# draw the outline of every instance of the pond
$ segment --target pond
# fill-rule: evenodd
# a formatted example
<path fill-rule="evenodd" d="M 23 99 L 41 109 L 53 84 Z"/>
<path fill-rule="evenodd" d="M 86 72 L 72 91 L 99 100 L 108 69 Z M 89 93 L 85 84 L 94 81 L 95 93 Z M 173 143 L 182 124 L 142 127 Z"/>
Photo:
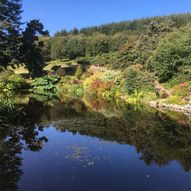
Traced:
<path fill-rule="evenodd" d="M 126 105 L 122 103 L 108 103 L 101 100 L 82 100 L 71 98 L 65 98 L 50 101 L 38 96 L 25 96 L 19 97 L 20 103 L 26 114 L 26 118 L 22 126 L 6 128 L 0 130 L 0 190 L 23 191 L 89 191 L 107 191 L 144 191 L 191 191 L 191 130 L 190 121 L 188 117 L 181 114 L 170 112 L 157 111 L 146 107 Z"/>

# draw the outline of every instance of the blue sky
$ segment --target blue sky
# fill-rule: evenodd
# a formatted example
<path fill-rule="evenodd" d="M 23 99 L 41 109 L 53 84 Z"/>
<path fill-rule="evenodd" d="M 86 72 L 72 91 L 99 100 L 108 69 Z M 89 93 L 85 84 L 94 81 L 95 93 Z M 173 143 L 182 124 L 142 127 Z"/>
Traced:
<path fill-rule="evenodd" d="M 64 28 L 69 30 L 75 27 L 81 28 L 83 27 L 90 26 L 119 21 L 130 20 L 138 18 L 161 15 L 165 15 L 173 13 L 191 12 L 191 0 L 23 0 L 23 21 L 27 21 L 33 19 L 40 19 L 41 21 L 50 32 L 50 34 L 54 34 L 55 32 Z"/>

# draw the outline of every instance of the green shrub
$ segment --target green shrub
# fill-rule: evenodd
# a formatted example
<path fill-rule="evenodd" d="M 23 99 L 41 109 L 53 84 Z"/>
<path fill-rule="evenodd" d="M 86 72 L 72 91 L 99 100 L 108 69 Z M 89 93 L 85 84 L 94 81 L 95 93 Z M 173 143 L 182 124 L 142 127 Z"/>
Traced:
<path fill-rule="evenodd" d="M 1 72 L 0 75 L 0 82 L 7 82 L 10 76 L 14 75 L 14 72 L 10 70 L 5 70 Z"/>
<path fill-rule="evenodd" d="M 162 82 L 168 81 L 170 79 L 178 73 L 180 73 L 180 71 L 182 66 L 190 66 L 191 64 L 191 34 L 190 36 L 191 30 L 191 25 L 188 25 L 188 26 L 176 32 L 170 34 L 166 36 L 166 38 L 162 41 L 158 47 L 154 56 L 154 70 L 156 74 Z"/>
<path fill-rule="evenodd" d="M 191 81 L 191 75 L 185 74 L 179 74 L 177 75 L 170 80 L 168 82 L 164 84 L 166 86 L 164 87 L 171 88 L 179 84 L 189 81 Z"/>
<path fill-rule="evenodd" d="M 8 97 L 12 97 L 14 93 L 14 85 L 11 83 L 0 82 L 0 95 L 2 95 Z"/>
<path fill-rule="evenodd" d="M 60 82 L 58 86 L 59 95 L 62 96 L 62 95 L 66 95 L 76 97 L 82 97 L 84 93 L 84 91 L 83 87 L 80 83 L 80 82 L 77 77 L 71 76 L 65 76 L 67 77 L 63 77 Z"/>
<path fill-rule="evenodd" d="M 79 78 L 81 77 L 83 73 L 82 66 L 80 65 L 78 65 L 76 70 L 75 75 L 78 79 Z"/>
<path fill-rule="evenodd" d="M 8 78 L 8 82 L 13 84 L 14 85 L 14 89 L 17 90 L 21 90 L 19 89 L 26 88 L 27 87 L 27 83 L 25 79 L 19 75 L 12 75 Z"/>
<path fill-rule="evenodd" d="M 118 52 L 115 52 L 111 53 L 105 53 L 100 55 L 96 55 L 96 56 L 90 58 L 90 61 L 92 65 L 101 66 L 114 68 L 118 68 L 117 67 L 113 67 L 117 64 L 118 64 Z"/>
<path fill-rule="evenodd" d="M 108 70 L 106 70 L 100 77 L 100 79 L 104 82 L 111 82 L 111 81 L 116 83 L 116 84 L 120 83 L 118 81 L 119 74 L 120 76 L 120 71 Z"/>
<path fill-rule="evenodd" d="M 191 100 L 191 81 L 186 81 L 188 82 L 184 82 L 179 84 L 175 86 L 171 89 L 171 95 L 167 100 L 168 103 L 172 104 L 176 104 L 180 105 L 189 104 Z"/>
<path fill-rule="evenodd" d="M 101 97 L 105 99 L 110 99 L 115 98 L 116 95 L 118 91 L 119 85 L 118 87 L 119 81 L 118 83 L 117 78 L 120 73 L 120 72 L 117 71 L 108 70 L 104 71 L 98 71 L 84 81 L 83 85 L 85 92 L 85 94 L 89 97 L 99 98 Z"/>
<path fill-rule="evenodd" d="M 5 95 L 10 96 L 22 89 L 26 89 L 27 87 L 27 85 L 26 80 L 19 75 L 14 75 L 12 71 L 7 70 L 1 73 L 0 74 L 0 93 L 7 94 Z"/>
<path fill-rule="evenodd" d="M 61 79 L 55 76 L 45 76 L 43 77 L 37 78 L 33 81 L 31 85 L 32 87 L 32 91 L 35 93 L 45 95 L 50 95 L 50 96 L 58 94 L 57 93 L 57 87 L 58 83 L 60 80 Z"/>
<path fill-rule="evenodd" d="M 76 59 L 77 64 L 85 66 L 86 65 L 90 65 L 90 62 L 88 58 L 86 57 L 80 57 Z"/>
<path fill-rule="evenodd" d="M 150 73 L 146 71 L 141 70 L 133 66 L 130 66 L 124 73 L 125 77 L 126 75 L 125 82 L 125 89 L 129 92 L 127 93 L 132 94 L 136 92 L 145 91 L 154 91 L 154 88 L 155 76 Z"/>

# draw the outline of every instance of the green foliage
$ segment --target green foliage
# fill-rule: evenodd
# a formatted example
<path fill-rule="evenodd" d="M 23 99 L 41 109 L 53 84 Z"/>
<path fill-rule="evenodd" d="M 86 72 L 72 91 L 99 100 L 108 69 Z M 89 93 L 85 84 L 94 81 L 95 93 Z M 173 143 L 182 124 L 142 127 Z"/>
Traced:
<path fill-rule="evenodd" d="M 146 18 L 133 20 L 131 21 L 127 21 L 115 23 L 115 22 L 109 24 L 105 24 L 98 26 L 89 27 L 83 28 L 77 32 L 79 33 L 77 34 L 83 34 L 87 36 L 90 36 L 97 32 L 100 33 L 107 35 L 113 35 L 120 32 L 127 31 L 138 31 L 140 32 L 144 30 L 145 26 L 149 26 L 147 25 L 152 21 L 159 22 L 169 19 L 176 23 L 176 27 L 178 28 L 182 26 L 184 26 L 191 21 L 191 14 L 189 13 L 185 14 L 174 14 L 169 16 L 155 17 Z M 55 35 L 58 36 L 67 36 L 72 34 L 74 32 L 70 31 L 68 32 L 65 30 L 61 30 L 61 31 L 56 33 Z"/>
<path fill-rule="evenodd" d="M 173 86 L 172 93 L 174 95 L 175 95 L 179 96 L 183 98 L 187 96 L 190 96 L 191 92 L 191 82 L 185 82 L 183 83 L 182 83 L 174 87 Z"/>
<path fill-rule="evenodd" d="M 15 89 L 13 84 L 8 82 L 7 83 L 3 82 L 0 82 L 0 96 L 2 94 L 6 96 L 7 97 L 12 97 L 14 95 L 14 91 Z"/>
<path fill-rule="evenodd" d="M 181 99 L 183 98 L 180 98 L 182 97 L 175 95 L 173 95 L 169 97 L 166 101 L 166 103 L 171 104 L 184 105 L 187 103 Z"/>
<path fill-rule="evenodd" d="M 154 57 L 154 63 L 155 61 L 154 69 L 156 74 L 160 79 L 162 81 L 166 81 L 170 79 L 178 73 L 179 73 L 182 66 L 191 66 L 191 37 L 190 35 L 191 31 L 191 27 L 189 24 L 187 27 L 183 28 L 180 30 L 170 34 L 163 40 L 157 49 L 157 50 Z"/>
<path fill-rule="evenodd" d="M 1 72 L 0 73 L 0 80 L 1 82 L 5 82 L 8 81 L 9 77 L 13 75 L 15 73 L 13 71 L 9 70 L 5 70 Z"/>
<path fill-rule="evenodd" d="M 53 96 L 57 94 L 57 87 L 58 83 L 60 80 L 61 79 L 55 76 L 45 76 L 43 77 L 37 78 L 33 81 L 31 85 L 32 87 L 32 91 L 35 93 L 44 95 Z"/>
<path fill-rule="evenodd" d="M 79 78 L 81 77 L 83 73 L 82 66 L 80 65 L 78 65 L 76 70 L 75 75 L 78 79 Z"/>
<path fill-rule="evenodd" d="M 63 77 L 60 82 L 58 86 L 59 94 L 60 96 L 65 95 L 71 96 L 74 97 L 82 97 L 84 94 L 84 90 L 82 84 L 80 84 L 78 79 L 75 75 L 75 77 L 65 76 L 67 77 Z"/>
<path fill-rule="evenodd" d="M 22 108 L 20 108 L 20 109 L 15 106 L 13 101 L 10 99 L 5 97 L 1 97 L 0 100 L 0 125 L 3 126 L 17 125 L 19 122 L 20 124 L 24 116 L 24 114 L 22 110 Z"/>
<path fill-rule="evenodd" d="M 87 38 L 86 55 L 90 56 L 94 56 L 105 53 L 109 52 L 109 46 L 110 38 L 107 36 L 103 34 L 97 34 L 97 33 L 92 36 L 93 37 Z"/>
<path fill-rule="evenodd" d="M 155 77 L 150 73 L 149 72 L 138 69 L 136 67 L 132 66 L 125 71 L 123 75 L 126 76 L 125 81 L 125 89 L 129 92 L 127 93 L 132 94 L 136 92 L 143 91 L 154 91 L 154 85 Z"/>
<path fill-rule="evenodd" d="M 127 96 L 128 97 L 124 100 L 128 103 L 130 104 L 134 104 L 143 103 L 141 104 L 150 103 L 148 102 L 156 99 L 156 94 L 153 92 L 143 91 L 139 91 L 139 92 L 135 90 L 136 91 L 132 94 Z"/>
<path fill-rule="evenodd" d="M 78 58 L 76 57 L 81 57 L 85 56 L 85 50 L 86 44 L 84 38 L 80 36 L 74 36 L 68 40 L 67 45 L 67 50 L 68 58 L 73 59 Z"/>
<path fill-rule="evenodd" d="M 49 51 L 50 47 L 48 45 L 50 41 L 46 41 L 47 47 L 43 50 L 44 43 L 41 41 L 39 41 L 39 35 L 48 35 L 48 31 L 43 31 L 43 25 L 37 20 L 33 20 L 28 23 L 24 31 L 21 30 L 21 25 L 22 25 L 21 21 L 22 5 L 21 0 L 2 0 L 0 4 L 0 40 L 1 44 L 0 49 L 0 62 L 2 67 L 7 68 L 8 66 L 12 66 L 14 68 L 15 65 L 25 64 L 28 70 L 31 77 L 40 76 L 42 73 L 42 68 L 44 63 L 44 59 L 47 59 L 47 55 Z"/>
<path fill-rule="evenodd" d="M 166 83 L 165 84 L 164 83 L 165 87 L 169 88 L 173 88 L 175 86 L 188 81 L 191 81 L 191 75 L 185 74 L 178 74 L 175 76 L 170 80 Z"/>
<path fill-rule="evenodd" d="M 27 88 L 27 84 L 24 78 L 23 78 L 19 75 L 14 75 L 12 71 L 6 70 L 0 73 L 0 93 L 2 93 L 10 97 L 12 95 L 17 92 L 21 90 L 23 90 Z"/>
<path fill-rule="evenodd" d="M 137 36 L 138 35 L 130 36 L 132 37 L 127 40 L 127 42 L 122 45 L 119 52 L 119 56 L 118 63 L 117 61 L 113 67 L 114 68 L 125 68 L 131 65 L 136 64 L 141 64 L 147 69 L 151 71 L 153 66 L 152 65 L 152 60 L 154 52 L 156 49 L 159 43 L 161 38 L 173 30 L 173 25 L 174 25 L 173 21 L 172 21 L 168 19 L 165 19 L 161 21 L 154 21 L 156 20 L 151 21 L 141 35 Z"/>
<path fill-rule="evenodd" d="M 100 72 L 100 71 L 95 72 L 92 76 L 91 76 L 84 81 L 83 85 L 85 93 L 88 96 L 96 98 L 100 98 L 101 97 L 105 99 L 110 99 L 115 98 L 116 94 L 117 94 L 119 86 L 118 86 L 119 84 L 117 80 L 119 73 L 118 71 L 106 71 L 108 70 Z"/>
<path fill-rule="evenodd" d="M 94 27 L 84 28 L 78 31 L 76 30 L 75 35 L 73 31 L 68 32 L 64 30 L 54 36 L 51 41 L 57 41 L 57 45 L 52 44 L 51 51 L 53 53 L 58 51 L 60 55 L 56 58 L 71 58 L 69 59 L 78 58 L 82 56 L 87 58 L 91 64 L 98 66 L 104 66 L 109 68 L 118 69 L 125 69 L 131 65 L 138 64 L 142 64 L 146 70 L 150 72 L 154 72 L 156 68 L 155 65 L 155 52 L 160 43 L 164 38 L 167 34 L 172 32 L 175 30 L 180 30 L 180 27 L 185 26 L 191 19 L 191 14 L 181 14 L 177 15 L 173 15 L 162 17 L 156 17 L 137 20 L 126 22 L 117 23 L 113 23 L 106 25 L 102 25 L 98 27 Z M 65 42 L 61 43 L 63 38 Z M 62 54 L 63 51 L 66 54 Z"/>
<path fill-rule="evenodd" d="M 68 57 L 67 48 L 66 46 L 68 41 L 68 38 L 64 37 L 66 36 L 59 37 L 55 36 L 57 37 L 51 38 L 50 43 L 50 47 L 51 45 L 50 50 L 51 58 L 55 60 L 60 60 L 58 59 L 66 58 Z"/>
<path fill-rule="evenodd" d="M 90 63 L 89 58 L 85 57 L 78 57 L 76 60 L 77 64 L 81 65 L 82 66 L 86 66 L 90 65 Z"/>
<path fill-rule="evenodd" d="M 25 79 L 19 75 L 12 75 L 8 78 L 8 82 L 12 84 L 13 84 L 14 88 L 15 91 L 22 90 L 26 88 L 27 88 L 27 83 Z"/>
<path fill-rule="evenodd" d="M 33 20 L 28 23 L 27 24 L 25 31 L 23 33 L 23 48 L 22 46 L 23 62 L 25 63 L 27 70 L 28 68 L 29 73 L 32 78 L 41 76 L 43 73 L 43 67 L 45 66 L 44 61 L 42 50 L 42 49 L 44 45 L 43 41 L 39 41 L 39 35 L 47 36 L 48 35 L 48 31 L 44 31 L 44 27 L 42 23 L 41 24 L 39 20 Z"/>
<path fill-rule="evenodd" d="M 43 58 L 44 61 L 47 62 L 51 61 L 51 40 L 49 36 L 43 36 L 39 37 L 39 42 L 42 42 L 43 43 L 43 47 L 42 45 L 41 50 Z"/>
<path fill-rule="evenodd" d="M 114 82 L 115 84 L 119 84 L 118 78 L 120 74 L 120 71 L 108 70 L 106 70 L 100 77 L 100 79 L 104 82 Z"/>
<path fill-rule="evenodd" d="M 7 67 L 8 65 L 12 65 L 16 63 L 20 60 L 20 49 L 22 44 L 21 41 L 20 34 L 21 28 L 20 30 L 21 22 L 21 15 L 22 11 L 21 9 L 22 3 L 21 5 L 21 0 L 1 0 L 0 5 L 0 65 L 4 67 Z"/>
<path fill-rule="evenodd" d="M 172 87 L 171 88 L 171 94 L 166 101 L 167 103 L 174 104 L 183 105 L 190 104 L 191 102 L 191 81 L 186 81 L 182 82 Z M 178 82 L 178 78 L 176 82 L 176 80 L 174 82 L 174 80 L 172 81 L 170 85 L 172 85 L 172 82 L 178 83 L 177 82 Z"/>
<path fill-rule="evenodd" d="M 130 34 L 131 31 L 128 32 L 128 31 L 125 32 L 121 32 L 117 33 L 114 35 L 112 37 L 110 41 L 110 51 L 114 52 L 119 50 L 120 47 L 127 42 L 130 37 L 131 39 L 133 34 Z"/>
<path fill-rule="evenodd" d="M 101 55 L 93 56 L 95 57 L 90 57 L 89 59 L 92 65 L 100 66 L 103 67 L 114 68 L 114 67 L 118 61 L 118 53 L 116 52 L 111 53 L 111 52 L 109 53 L 105 53 Z"/>

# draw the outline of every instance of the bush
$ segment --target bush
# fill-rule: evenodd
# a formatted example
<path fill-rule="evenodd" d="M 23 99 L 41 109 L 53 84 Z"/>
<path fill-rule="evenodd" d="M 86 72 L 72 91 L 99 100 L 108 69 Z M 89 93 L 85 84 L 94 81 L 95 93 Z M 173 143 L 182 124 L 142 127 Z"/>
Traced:
<path fill-rule="evenodd" d="M 186 82 L 182 83 L 176 86 L 172 89 L 172 94 L 175 95 L 183 97 L 190 96 L 191 94 L 191 82 Z"/>
<path fill-rule="evenodd" d="M 80 65 L 78 65 L 76 70 L 75 75 L 78 79 L 79 78 L 81 77 L 83 73 L 82 66 Z"/>
<path fill-rule="evenodd" d="M 128 68 L 123 74 L 125 78 L 125 89 L 129 92 L 127 93 L 132 94 L 136 92 L 145 91 L 154 91 L 154 83 L 156 78 L 155 77 L 155 76 L 150 73 L 146 71 L 141 70 L 135 67 L 136 66 L 132 66 Z"/>
<path fill-rule="evenodd" d="M 167 100 L 167 102 L 171 104 L 175 104 L 182 105 L 191 103 L 191 81 L 187 81 L 189 82 L 184 82 L 177 85 L 173 87 L 171 91 L 171 95 Z"/>
<path fill-rule="evenodd" d="M 7 82 L 10 76 L 14 75 L 14 72 L 11 70 L 5 70 L 1 72 L 0 75 L 0 82 Z"/>
<path fill-rule="evenodd" d="M 117 68 L 118 67 L 114 67 L 117 63 L 118 65 L 118 52 L 113 52 L 115 53 L 106 53 L 92 57 L 90 59 L 91 64 L 93 65 L 105 67 Z"/>
<path fill-rule="evenodd" d="M 103 82 L 113 82 L 118 83 L 118 81 L 117 80 L 120 74 L 120 72 L 118 71 L 111 70 L 107 70 L 100 76 L 102 77 L 100 77 Z"/>
<path fill-rule="evenodd" d="M 188 25 L 188 26 L 184 28 L 179 31 L 172 33 L 166 36 L 166 37 L 161 43 L 157 49 L 155 54 L 154 57 L 154 70 L 156 74 L 162 82 L 168 81 L 170 79 L 178 73 L 179 73 L 182 66 L 190 66 L 191 64 L 191 35 L 190 37 L 191 29 L 191 25 Z"/>
<path fill-rule="evenodd" d="M 52 96 L 57 94 L 57 85 L 60 80 L 61 79 L 55 76 L 43 76 L 45 77 L 36 78 L 31 85 L 32 87 L 32 91 L 35 93 L 44 95 L 48 95 Z"/>
<path fill-rule="evenodd" d="M 19 75 L 14 75 L 12 71 L 7 70 L 1 73 L 0 74 L 0 92 L 4 94 L 9 95 L 9 96 L 19 91 L 19 90 L 27 88 L 27 84 L 26 80 Z"/>
<path fill-rule="evenodd" d="M 77 64 L 85 66 L 88 65 L 90 65 L 90 62 L 88 58 L 84 57 L 78 57 L 80 58 L 76 58 L 76 60 Z"/>
<path fill-rule="evenodd" d="M 84 81 L 84 86 L 85 94 L 92 97 L 99 98 L 97 97 L 102 97 L 106 99 L 114 98 L 117 92 L 118 88 L 117 84 L 116 79 L 119 73 L 120 72 L 112 71 L 107 71 L 107 70 L 104 72 L 98 71 Z"/>
<path fill-rule="evenodd" d="M 8 81 L 14 85 L 14 89 L 17 90 L 24 88 L 25 88 L 27 87 L 27 83 L 25 79 L 19 75 L 11 75 L 8 79 Z"/>
<path fill-rule="evenodd" d="M 8 97 L 12 97 L 14 93 L 14 85 L 11 83 L 0 82 L 0 96 L 2 94 L 4 96 Z"/>
<path fill-rule="evenodd" d="M 59 93 L 60 95 L 65 94 L 69 95 L 70 96 L 74 96 L 75 98 L 75 96 L 79 97 L 83 96 L 84 92 L 84 90 L 78 79 L 79 78 L 68 76 L 67 76 L 63 78 L 62 79 L 59 84 L 58 87 Z"/>
<path fill-rule="evenodd" d="M 165 87 L 170 88 L 174 87 L 174 86 L 178 85 L 187 81 L 191 81 L 191 75 L 185 74 L 179 74 L 177 75 L 170 80 L 166 83 L 165 82 Z"/>

